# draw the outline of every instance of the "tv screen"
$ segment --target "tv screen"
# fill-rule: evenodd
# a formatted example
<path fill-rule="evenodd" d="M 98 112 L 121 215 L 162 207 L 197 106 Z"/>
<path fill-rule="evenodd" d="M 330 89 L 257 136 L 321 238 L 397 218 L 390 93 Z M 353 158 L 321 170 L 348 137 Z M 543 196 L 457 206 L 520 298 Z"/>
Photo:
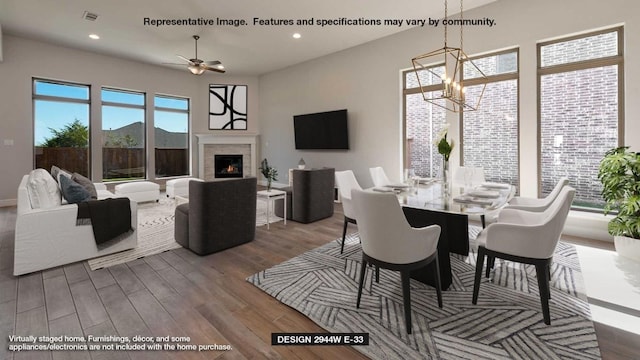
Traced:
<path fill-rule="evenodd" d="M 295 146 L 299 150 L 310 149 L 349 149 L 347 118 L 347 109 L 317 113 L 298 115 L 293 116 L 294 124 Z"/>

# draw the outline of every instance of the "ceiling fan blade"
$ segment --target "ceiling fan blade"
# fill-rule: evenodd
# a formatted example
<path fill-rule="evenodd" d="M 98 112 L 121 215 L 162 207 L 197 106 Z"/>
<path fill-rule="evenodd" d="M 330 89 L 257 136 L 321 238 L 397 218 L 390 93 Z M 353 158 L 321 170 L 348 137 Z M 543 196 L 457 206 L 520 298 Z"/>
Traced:
<path fill-rule="evenodd" d="M 170 65 L 183 66 L 184 68 L 185 64 L 183 63 L 170 63 L 164 62 L 160 64 L 165 65 Z"/>
<path fill-rule="evenodd" d="M 217 60 L 212 60 L 214 61 L 205 61 L 204 64 L 208 66 L 213 66 L 221 64 L 221 62 Z"/>
<path fill-rule="evenodd" d="M 225 73 L 225 70 L 220 69 L 213 67 L 204 66 L 205 69 L 207 70 L 216 72 L 221 73 Z"/>
<path fill-rule="evenodd" d="M 186 57 L 179 55 L 176 56 L 183 60 L 189 63 L 189 64 L 193 64 L 193 62 L 189 59 L 186 58 Z"/>

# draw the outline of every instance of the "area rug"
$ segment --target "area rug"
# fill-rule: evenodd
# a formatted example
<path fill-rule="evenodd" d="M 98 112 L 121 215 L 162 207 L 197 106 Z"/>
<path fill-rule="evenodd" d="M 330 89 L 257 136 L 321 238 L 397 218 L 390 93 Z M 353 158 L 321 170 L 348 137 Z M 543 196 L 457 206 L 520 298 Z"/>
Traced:
<path fill-rule="evenodd" d="M 136 248 L 88 260 L 91 270 L 95 270 L 112 266 L 181 247 L 174 239 L 174 222 L 175 200 L 162 197 L 158 203 L 150 202 L 138 204 L 138 245 Z M 265 202 L 257 200 L 256 222 L 256 226 L 262 226 L 267 224 L 266 217 L 266 206 Z M 270 210 L 269 223 L 274 223 L 282 220 L 282 218 L 275 216 L 272 207 Z"/>
<path fill-rule="evenodd" d="M 483 277 L 478 304 L 471 304 L 476 256 L 475 249 L 467 256 L 451 255 L 453 283 L 443 294 L 443 309 L 438 307 L 434 288 L 411 279 L 411 293 L 413 333 L 408 335 L 405 330 L 403 301 L 399 273 L 381 269 L 379 283 L 372 283 L 372 271 L 368 270 L 360 310 L 355 307 L 357 294 L 361 255 L 358 233 L 347 237 L 344 254 L 340 254 L 340 239 L 315 249 L 251 276 L 247 280 L 273 297 L 300 312 L 328 331 L 336 333 L 369 333 L 370 345 L 353 347 L 373 359 L 600 359 L 600 353 L 585 294 L 576 251 L 572 245 L 560 242 L 555 253 L 552 271 L 550 310 L 551 314 L 551 326 L 544 325 L 534 268 L 497 259 L 490 281 Z"/>

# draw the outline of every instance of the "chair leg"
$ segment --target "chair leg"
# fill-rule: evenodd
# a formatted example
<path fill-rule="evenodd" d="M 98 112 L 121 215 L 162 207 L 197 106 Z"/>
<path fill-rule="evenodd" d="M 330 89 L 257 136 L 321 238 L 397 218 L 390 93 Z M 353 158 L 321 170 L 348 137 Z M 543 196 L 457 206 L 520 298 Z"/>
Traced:
<path fill-rule="evenodd" d="M 376 283 L 379 283 L 379 267 L 377 264 L 375 267 L 375 279 Z"/>
<path fill-rule="evenodd" d="M 412 334 L 411 317 L 411 311 L 410 288 L 410 271 L 401 271 L 401 276 L 402 286 L 404 305 L 405 319 L 407 334 Z"/>
<path fill-rule="evenodd" d="M 490 272 L 494 267 L 495 261 L 495 257 L 491 256 L 487 256 L 487 263 L 485 277 L 488 278 L 490 277 Z"/>
<path fill-rule="evenodd" d="M 366 269 L 367 263 L 363 256 L 361 267 L 360 278 L 358 291 L 357 300 L 357 306 L 355 307 L 359 308 L 364 280 Z"/>
<path fill-rule="evenodd" d="M 346 215 L 344 218 L 343 232 L 342 235 L 341 253 L 342 254 L 344 250 L 345 241 L 348 222 Z"/>
<path fill-rule="evenodd" d="M 474 305 L 477 304 L 479 289 L 482 276 L 482 270 L 484 263 L 485 252 L 485 248 L 481 246 L 478 247 L 478 252 L 476 268 L 475 276 L 473 293 L 472 302 Z"/>
<path fill-rule="evenodd" d="M 545 324 L 550 325 L 549 295 L 550 297 L 549 281 L 547 276 L 548 272 L 548 262 L 539 262 L 535 264 L 541 302 L 543 313 L 544 320 Z"/>
<path fill-rule="evenodd" d="M 482 227 L 483 229 L 487 226 L 486 225 L 485 215 L 483 214 L 480 215 Z"/>
<path fill-rule="evenodd" d="M 547 283 L 549 284 L 549 288 L 550 288 L 551 272 L 551 261 L 549 261 L 547 265 Z M 549 290 L 548 298 L 551 299 L 551 293 Z"/>
<path fill-rule="evenodd" d="M 443 307 L 442 298 L 441 282 L 439 265 L 439 261 L 437 255 L 432 263 L 432 266 L 436 267 L 435 268 L 433 272 L 435 277 L 436 290 L 438 302 L 438 306 L 441 308 Z"/>

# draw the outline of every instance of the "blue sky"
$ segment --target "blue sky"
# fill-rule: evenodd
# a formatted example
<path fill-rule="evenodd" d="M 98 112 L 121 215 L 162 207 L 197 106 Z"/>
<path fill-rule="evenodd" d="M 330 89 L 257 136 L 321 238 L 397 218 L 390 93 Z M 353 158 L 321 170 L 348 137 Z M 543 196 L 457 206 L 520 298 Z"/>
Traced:
<path fill-rule="evenodd" d="M 84 125 L 89 125 L 89 103 L 51 101 L 37 98 L 34 105 L 35 129 L 34 139 L 36 145 L 40 145 L 47 138 L 53 136 L 49 128 L 60 129 L 77 119 Z M 135 122 L 144 122 L 144 110 L 140 109 L 112 106 L 101 106 L 102 116 L 102 128 L 106 130 L 119 128 Z M 46 82 L 36 81 L 36 91 L 37 95 L 53 96 L 78 100 L 89 100 L 89 88 L 81 85 L 54 84 Z M 170 132 L 188 132 L 188 118 L 187 114 L 165 111 L 154 111 L 154 125 Z M 144 105 L 144 94 L 132 93 L 102 89 L 102 99 L 94 99 L 92 104 L 100 106 L 102 100 L 106 101 L 135 105 Z M 162 97 L 155 96 L 155 105 L 175 109 L 188 109 L 188 100 Z M 153 108 L 147 107 L 147 111 L 152 111 Z"/>

